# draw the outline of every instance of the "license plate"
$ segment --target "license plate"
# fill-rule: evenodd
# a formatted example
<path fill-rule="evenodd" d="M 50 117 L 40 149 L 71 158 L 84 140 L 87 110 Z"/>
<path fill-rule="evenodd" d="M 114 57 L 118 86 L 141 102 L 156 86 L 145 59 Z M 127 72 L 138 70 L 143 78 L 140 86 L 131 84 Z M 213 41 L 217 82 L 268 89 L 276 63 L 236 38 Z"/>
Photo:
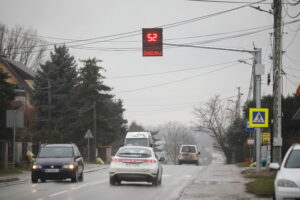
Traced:
<path fill-rule="evenodd" d="M 45 169 L 45 173 L 46 172 L 52 173 L 59 172 L 59 169 Z"/>

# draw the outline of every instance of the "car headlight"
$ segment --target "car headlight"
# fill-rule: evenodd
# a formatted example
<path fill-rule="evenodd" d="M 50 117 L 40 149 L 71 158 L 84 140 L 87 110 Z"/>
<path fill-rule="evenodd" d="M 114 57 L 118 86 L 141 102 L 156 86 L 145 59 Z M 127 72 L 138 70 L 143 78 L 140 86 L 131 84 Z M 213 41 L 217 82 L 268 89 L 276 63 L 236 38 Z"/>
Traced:
<path fill-rule="evenodd" d="M 39 169 L 43 167 L 41 165 L 33 164 L 32 169 Z"/>
<path fill-rule="evenodd" d="M 278 180 L 277 186 L 282 187 L 297 187 L 296 183 L 292 181 L 284 179 L 279 179 L 279 182 Z"/>
<path fill-rule="evenodd" d="M 75 168 L 75 165 L 73 164 L 67 164 L 62 166 L 64 167 L 62 168 L 73 169 Z"/>

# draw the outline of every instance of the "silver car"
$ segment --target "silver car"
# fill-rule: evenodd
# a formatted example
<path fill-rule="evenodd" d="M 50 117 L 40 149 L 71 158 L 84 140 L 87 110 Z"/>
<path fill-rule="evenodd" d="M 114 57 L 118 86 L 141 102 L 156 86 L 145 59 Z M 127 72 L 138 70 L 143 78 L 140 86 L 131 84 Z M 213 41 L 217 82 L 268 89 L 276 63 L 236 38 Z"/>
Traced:
<path fill-rule="evenodd" d="M 162 179 L 162 172 L 163 170 L 160 161 L 164 161 L 164 157 L 158 159 L 151 147 L 131 146 L 126 146 L 120 148 L 113 159 L 110 165 L 109 175 L 110 177 L 110 184 L 113 185 L 117 184 L 121 184 L 121 181 L 137 182 L 142 181 L 148 182 L 155 186 L 161 185 Z"/>

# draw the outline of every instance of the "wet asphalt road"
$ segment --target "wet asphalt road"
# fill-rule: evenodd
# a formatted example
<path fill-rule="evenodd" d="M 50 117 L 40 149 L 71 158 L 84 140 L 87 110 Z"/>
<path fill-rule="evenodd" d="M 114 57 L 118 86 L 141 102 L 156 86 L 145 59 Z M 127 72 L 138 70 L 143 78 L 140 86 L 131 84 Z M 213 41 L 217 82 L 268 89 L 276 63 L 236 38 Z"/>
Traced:
<path fill-rule="evenodd" d="M 163 165 L 163 178 L 161 186 L 155 187 L 148 183 L 136 183 L 122 182 L 122 185 L 118 186 L 109 186 L 108 169 L 104 169 L 97 171 L 86 173 L 83 182 L 73 183 L 67 180 L 65 181 L 47 181 L 44 183 L 33 184 L 28 180 L 23 183 L 15 185 L 0 187 L 0 199 L 3 200 L 91 200 L 95 199 L 110 200 L 173 200 L 178 199 L 182 194 L 183 189 L 192 183 L 199 174 L 204 168 L 203 166 L 187 165 Z"/>

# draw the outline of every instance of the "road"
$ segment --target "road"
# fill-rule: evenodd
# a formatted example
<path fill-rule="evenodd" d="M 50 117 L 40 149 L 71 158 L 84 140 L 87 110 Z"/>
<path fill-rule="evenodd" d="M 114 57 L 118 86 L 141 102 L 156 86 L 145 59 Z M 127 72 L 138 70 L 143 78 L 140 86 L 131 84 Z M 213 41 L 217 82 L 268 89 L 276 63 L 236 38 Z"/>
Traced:
<path fill-rule="evenodd" d="M 147 183 L 134 183 L 122 182 L 122 185 L 118 186 L 110 186 L 108 179 L 108 169 L 104 169 L 88 173 L 85 173 L 84 182 L 74 183 L 67 180 L 65 181 L 48 181 L 44 183 L 32 184 L 29 180 L 20 184 L 2 187 L 0 189 L 0 199 L 3 200 L 76 200 L 90 200 L 94 199 L 113 200 L 119 199 L 126 200 L 171 200 L 179 199 L 180 196 L 185 187 L 191 184 L 194 180 L 205 167 L 201 166 L 187 165 L 163 165 L 163 178 L 161 186 L 155 187 Z"/>

